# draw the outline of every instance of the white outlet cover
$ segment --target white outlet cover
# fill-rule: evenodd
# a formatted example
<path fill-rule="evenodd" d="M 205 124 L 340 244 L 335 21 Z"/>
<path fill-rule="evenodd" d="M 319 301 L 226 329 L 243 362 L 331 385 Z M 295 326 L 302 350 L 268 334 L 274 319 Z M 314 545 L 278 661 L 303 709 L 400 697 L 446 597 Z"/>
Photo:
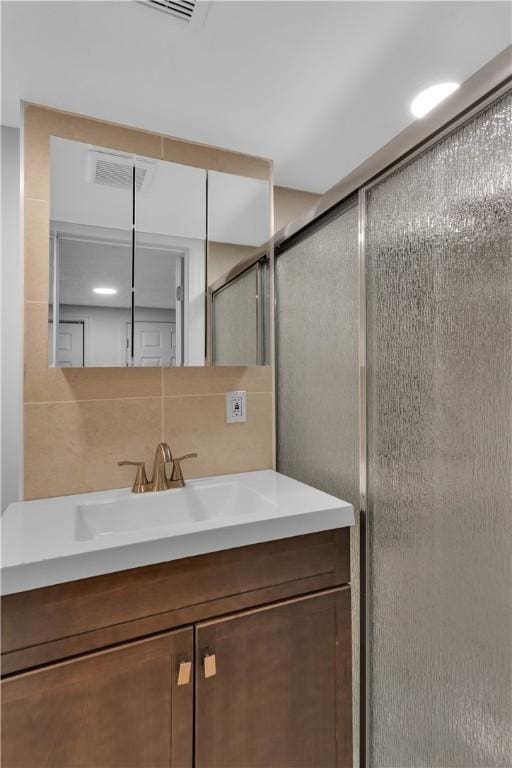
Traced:
<path fill-rule="evenodd" d="M 226 423 L 237 423 L 246 422 L 247 418 L 246 391 L 232 391 L 226 393 Z"/>

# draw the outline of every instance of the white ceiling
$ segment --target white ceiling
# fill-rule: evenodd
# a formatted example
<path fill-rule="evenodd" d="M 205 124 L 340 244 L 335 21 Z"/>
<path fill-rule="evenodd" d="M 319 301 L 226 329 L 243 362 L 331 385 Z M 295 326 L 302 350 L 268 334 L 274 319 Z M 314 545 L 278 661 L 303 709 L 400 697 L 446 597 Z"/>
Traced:
<path fill-rule="evenodd" d="M 321 192 L 326 190 L 411 122 L 409 102 L 420 89 L 442 80 L 464 80 L 511 42 L 511 5 L 507 2 L 249 2 L 212 2 L 202 29 L 187 28 L 171 18 L 133 2 L 4 2 L 2 7 L 2 124 L 18 125 L 20 98 L 72 111 L 273 158 L 276 184 Z"/>
<path fill-rule="evenodd" d="M 60 241 L 59 254 L 59 300 L 61 305 L 83 305 L 110 308 L 124 308 L 128 310 L 131 306 L 131 249 L 112 245 L 106 242 L 102 244 L 64 238 Z M 136 254 L 136 308 L 146 307 L 168 309 L 175 307 L 176 283 L 176 256 L 172 253 L 161 250 L 148 249 L 138 246 Z M 94 294 L 94 288 L 100 286 L 115 287 L 117 294 L 108 296 Z"/>

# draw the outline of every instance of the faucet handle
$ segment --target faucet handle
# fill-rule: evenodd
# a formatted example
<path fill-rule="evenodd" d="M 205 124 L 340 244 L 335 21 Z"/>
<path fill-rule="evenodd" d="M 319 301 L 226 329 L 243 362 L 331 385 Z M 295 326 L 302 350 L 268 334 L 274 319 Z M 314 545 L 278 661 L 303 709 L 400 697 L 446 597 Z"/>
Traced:
<path fill-rule="evenodd" d="M 181 467 L 181 462 L 187 459 L 199 457 L 197 453 L 191 453 L 177 458 L 173 458 L 173 466 L 171 475 L 170 482 L 174 482 L 178 487 L 183 487 L 185 483 Z"/>
<path fill-rule="evenodd" d="M 146 473 L 145 466 L 145 462 L 123 460 L 118 462 L 118 466 L 125 466 L 129 465 L 138 467 L 137 471 L 134 483 L 133 482 L 132 492 L 137 493 L 142 493 L 149 490 L 149 482 Z"/>

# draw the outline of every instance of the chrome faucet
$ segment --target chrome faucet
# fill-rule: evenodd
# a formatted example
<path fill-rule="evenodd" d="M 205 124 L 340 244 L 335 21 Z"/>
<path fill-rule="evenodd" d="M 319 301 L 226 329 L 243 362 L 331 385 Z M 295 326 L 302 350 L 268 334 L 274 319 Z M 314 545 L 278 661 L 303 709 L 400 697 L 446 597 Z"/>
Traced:
<path fill-rule="evenodd" d="M 118 466 L 132 465 L 137 467 L 136 477 L 132 489 L 132 493 L 157 492 L 174 488 L 185 487 L 185 482 L 181 467 L 181 462 L 186 459 L 193 458 L 197 458 L 198 454 L 194 453 L 188 454 L 178 458 L 173 458 L 171 450 L 167 443 L 161 441 L 156 449 L 153 467 L 152 480 L 148 480 L 145 468 L 145 462 L 123 460 L 118 462 Z M 172 468 L 170 477 L 167 476 L 167 464 L 172 464 Z"/>

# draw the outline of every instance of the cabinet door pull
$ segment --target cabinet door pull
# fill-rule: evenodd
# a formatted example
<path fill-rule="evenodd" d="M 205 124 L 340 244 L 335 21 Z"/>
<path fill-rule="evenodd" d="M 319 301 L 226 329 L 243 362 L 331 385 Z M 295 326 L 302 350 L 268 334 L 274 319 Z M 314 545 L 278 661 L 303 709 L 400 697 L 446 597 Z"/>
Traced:
<path fill-rule="evenodd" d="M 181 661 L 178 668 L 178 674 L 177 685 L 180 686 L 187 685 L 190 683 L 191 675 L 192 661 Z"/>
<path fill-rule="evenodd" d="M 216 675 L 216 660 L 215 653 L 207 652 L 203 655 L 204 677 L 207 678 L 212 677 Z"/>

